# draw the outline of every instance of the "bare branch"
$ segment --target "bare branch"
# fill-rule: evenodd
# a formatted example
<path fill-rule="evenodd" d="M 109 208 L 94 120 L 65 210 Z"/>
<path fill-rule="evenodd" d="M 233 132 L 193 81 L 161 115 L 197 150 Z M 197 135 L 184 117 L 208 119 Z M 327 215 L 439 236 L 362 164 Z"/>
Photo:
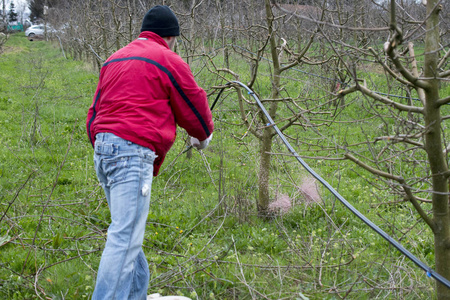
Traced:
<path fill-rule="evenodd" d="M 362 85 L 355 85 L 355 86 L 342 90 L 338 91 L 338 96 L 342 97 L 348 94 L 350 94 L 354 92 L 359 90 L 361 92 L 365 95 L 375 100 L 391 106 L 401 111 L 420 113 L 423 114 L 424 109 L 420 107 L 405 105 L 396 102 L 374 92 Z"/>
<path fill-rule="evenodd" d="M 437 68 L 439 69 L 443 67 L 447 61 L 447 59 L 448 59 L 450 55 L 450 51 L 449 52 L 448 50 L 439 62 Z M 446 72 L 450 73 L 450 71 L 448 71 Z"/>
<path fill-rule="evenodd" d="M 399 182 L 403 181 L 403 178 L 399 176 L 395 176 L 395 175 L 378 170 L 371 167 L 359 160 L 355 157 L 352 155 L 348 153 L 347 152 L 344 156 L 348 159 L 352 161 L 358 165 L 362 167 L 373 174 L 389 179 Z"/>
<path fill-rule="evenodd" d="M 276 7 L 282 11 L 297 18 L 309 21 L 315 23 L 319 25 L 324 25 L 332 27 L 337 28 L 354 31 L 385 31 L 389 30 L 389 27 L 372 28 L 354 27 L 338 25 L 333 23 L 322 21 L 302 15 L 297 14 L 287 10 L 283 8 L 277 3 L 275 1 L 274 6 Z"/>
<path fill-rule="evenodd" d="M 423 108 L 414 106 L 404 105 L 396 102 L 380 95 L 361 85 L 358 85 L 357 88 L 359 91 L 375 100 L 391 106 L 401 111 L 420 113 L 423 114 L 424 110 Z"/>
<path fill-rule="evenodd" d="M 413 43 L 408 43 L 408 48 L 410 56 L 412 60 L 411 64 L 412 66 L 412 73 L 417 79 L 419 76 L 417 64 L 417 61 L 414 52 L 414 47 Z M 425 93 L 423 89 L 419 87 L 416 87 L 417 92 L 420 100 L 421 100 L 422 104 L 425 105 Z"/>
<path fill-rule="evenodd" d="M 412 204 L 423 220 L 428 224 L 430 228 L 434 231 L 435 225 L 433 221 L 429 218 L 427 214 L 422 208 L 412 193 L 410 187 L 406 183 L 404 179 L 400 176 L 396 176 L 392 174 L 381 171 L 370 166 L 359 160 L 355 157 L 346 152 L 345 157 L 371 173 L 376 175 L 382 177 L 396 181 L 401 184 L 408 199 Z"/>
<path fill-rule="evenodd" d="M 382 140 L 392 140 L 396 142 L 403 142 L 416 146 L 423 148 L 425 146 L 421 143 L 410 140 L 410 138 L 420 138 L 417 136 L 399 135 L 395 135 L 397 136 L 383 136 L 375 138 L 375 142 Z"/>
<path fill-rule="evenodd" d="M 450 76 L 450 70 L 449 70 L 439 73 L 439 77 L 441 78 L 445 78 Z M 447 52 L 450 53 L 450 51 Z"/>
<path fill-rule="evenodd" d="M 301 62 L 303 57 L 304 57 L 311 46 L 314 40 L 315 34 L 313 35 L 311 35 L 309 40 L 306 46 L 302 49 L 301 53 L 297 54 L 294 54 L 287 49 L 284 49 L 290 53 L 290 54 L 295 56 L 295 61 L 293 62 L 292 63 L 280 68 L 280 73 L 295 66 L 300 63 L 300 60 Z"/>
<path fill-rule="evenodd" d="M 413 86 L 412 83 L 406 80 L 402 77 L 400 76 L 396 73 L 388 66 L 383 62 L 372 47 L 369 47 L 369 49 L 375 57 L 378 63 L 395 79 L 401 83 L 406 85 Z"/>
<path fill-rule="evenodd" d="M 400 60 L 400 55 L 395 49 L 400 42 L 401 38 L 396 32 L 390 42 L 386 42 L 384 46 L 384 50 L 391 59 L 397 69 L 403 76 L 407 80 L 417 87 L 425 89 L 429 88 L 429 84 L 423 80 L 421 80 L 410 72 L 405 68 Z"/>
<path fill-rule="evenodd" d="M 450 96 L 448 96 L 448 97 L 440 99 L 436 102 L 437 107 L 450 103 Z"/>
<path fill-rule="evenodd" d="M 235 80 L 239 80 L 239 75 L 231 70 L 230 69 L 222 68 L 218 68 L 217 71 L 220 71 L 228 73 L 232 75 L 235 79 Z"/>
<path fill-rule="evenodd" d="M 255 64 L 252 69 L 251 79 L 250 80 L 247 85 L 251 88 L 253 85 L 257 77 L 258 71 L 258 65 L 264 51 L 269 42 L 270 38 L 269 36 L 268 36 L 261 47 L 258 49 L 257 53 L 256 58 L 253 58 L 253 60 L 255 63 Z"/>
<path fill-rule="evenodd" d="M 259 139 L 263 138 L 262 137 L 262 134 L 260 133 L 251 126 L 251 123 L 249 123 L 244 111 L 243 102 L 246 101 L 239 86 L 232 85 L 235 88 L 238 95 L 239 106 L 240 108 L 241 118 L 244 122 L 248 129 L 246 130 L 249 131 L 253 134 L 253 135 Z"/>

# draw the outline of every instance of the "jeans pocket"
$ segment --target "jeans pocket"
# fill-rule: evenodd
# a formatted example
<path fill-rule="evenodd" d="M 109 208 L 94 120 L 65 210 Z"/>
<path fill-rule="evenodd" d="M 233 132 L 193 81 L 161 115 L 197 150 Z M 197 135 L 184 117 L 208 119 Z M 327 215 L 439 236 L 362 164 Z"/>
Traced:
<path fill-rule="evenodd" d="M 111 185 L 111 184 L 119 182 L 124 181 L 127 175 L 129 167 L 129 163 L 130 157 L 128 156 L 114 156 L 112 157 L 102 157 L 101 161 L 103 172 L 107 180 L 107 185 Z"/>

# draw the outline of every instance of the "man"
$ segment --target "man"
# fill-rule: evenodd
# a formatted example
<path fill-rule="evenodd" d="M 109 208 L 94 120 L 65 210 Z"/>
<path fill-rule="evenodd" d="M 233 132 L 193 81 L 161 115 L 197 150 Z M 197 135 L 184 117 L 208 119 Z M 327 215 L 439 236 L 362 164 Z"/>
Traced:
<path fill-rule="evenodd" d="M 196 83 L 188 65 L 172 50 L 179 35 L 179 25 L 176 17 L 168 6 L 155 6 L 147 12 L 143 19 L 141 32 L 138 38 L 112 55 L 102 67 L 96 92 L 87 116 L 87 132 L 95 150 L 94 163 L 98 178 L 105 192 L 111 215 L 111 223 L 108 229 L 106 245 L 101 258 L 96 284 L 92 299 L 145 299 L 149 280 L 149 268 L 142 248 L 145 226 L 149 208 L 152 177 L 157 175 L 166 154 L 173 144 L 176 136 L 176 124 L 184 128 L 191 137 L 191 144 L 198 149 L 204 149 L 212 138 L 213 123 L 205 92 Z"/>

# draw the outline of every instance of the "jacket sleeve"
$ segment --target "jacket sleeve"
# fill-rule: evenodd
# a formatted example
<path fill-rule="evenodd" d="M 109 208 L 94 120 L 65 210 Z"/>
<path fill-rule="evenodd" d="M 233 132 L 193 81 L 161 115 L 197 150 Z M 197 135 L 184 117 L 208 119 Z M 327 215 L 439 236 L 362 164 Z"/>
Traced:
<path fill-rule="evenodd" d="M 209 107 L 206 92 L 198 86 L 190 69 L 188 64 L 179 57 L 172 73 L 171 84 L 170 103 L 176 119 L 177 124 L 186 130 L 190 136 L 194 137 L 202 141 L 209 137 L 213 131 L 214 127 L 211 111 Z"/>
<path fill-rule="evenodd" d="M 100 88 L 100 83 L 99 83 L 93 99 L 93 102 L 91 106 L 88 111 L 86 122 L 86 127 L 88 136 L 91 143 L 94 148 L 95 139 L 93 125 L 97 112 L 98 103 L 100 98 L 101 93 Z"/>

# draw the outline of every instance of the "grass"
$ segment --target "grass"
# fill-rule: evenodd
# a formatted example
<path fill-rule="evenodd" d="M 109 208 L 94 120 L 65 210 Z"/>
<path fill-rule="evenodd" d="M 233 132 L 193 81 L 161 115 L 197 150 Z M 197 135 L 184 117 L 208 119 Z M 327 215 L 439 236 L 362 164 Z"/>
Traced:
<path fill-rule="evenodd" d="M 306 178 L 306 173 L 291 157 L 275 156 L 271 170 L 273 196 L 287 194 L 296 204 L 288 214 L 264 222 L 256 216 L 258 144 L 241 123 L 233 93 L 225 93 L 222 102 L 214 112 L 216 128 L 213 142 L 203 156 L 194 151 L 192 159 L 180 154 L 185 148 L 186 134 L 180 130 L 178 138 L 152 188 L 152 202 L 143 246 L 152 271 L 149 292 L 184 295 L 196 299 L 338 299 L 345 297 L 355 299 L 393 298 L 406 299 L 434 298 L 433 282 L 397 251 L 350 213 L 326 191 L 321 189 L 322 202 L 308 204 L 299 191 L 300 182 Z M 20 35 L 13 35 L 0 59 L 0 139 L 0 195 L 1 199 L 0 248 L 0 299 L 32 299 L 45 296 L 54 299 L 83 299 L 91 296 L 108 223 L 109 213 L 103 193 L 97 182 L 92 161 L 92 150 L 85 132 L 85 117 L 95 89 L 97 77 L 84 63 L 63 58 L 59 49 L 50 43 L 42 41 L 30 42 Z M 398 199 L 386 190 L 380 190 L 375 178 L 348 162 L 317 159 L 307 162 L 358 209 L 429 265 L 433 265 L 433 240 L 430 233 L 406 204 L 392 205 L 383 204 Z M 291 128 L 285 133 L 298 139 L 293 142 L 301 155 L 312 156 L 321 154 L 314 145 L 325 146 L 333 137 L 340 143 L 354 143 L 376 135 L 373 121 L 351 126 L 337 122 L 333 126 L 310 129 Z M 347 108 L 340 113 L 339 121 L 374 117 L 363 98 L 356 96 L 346 98 Z M 285 90 L 290 96 L 300 92 L 320 97 L 326 97 L 311 86 L 315 79 L 299 75 L 285 84 Z M 263 97 L 269 92 L 269 68 L 264 66 L 254 89 Z M 204 88 L 218 83 L 217 78 L 201 71 L 197 78 Z M 247 74 L 248 67 L 234 59 L 232 69 Z M 287 152 L 276 140 L 273 152 Z M 386 126 L 395 125 L 391 119 Z M 287 111 L 280 108 L 280 115 Z"/>

